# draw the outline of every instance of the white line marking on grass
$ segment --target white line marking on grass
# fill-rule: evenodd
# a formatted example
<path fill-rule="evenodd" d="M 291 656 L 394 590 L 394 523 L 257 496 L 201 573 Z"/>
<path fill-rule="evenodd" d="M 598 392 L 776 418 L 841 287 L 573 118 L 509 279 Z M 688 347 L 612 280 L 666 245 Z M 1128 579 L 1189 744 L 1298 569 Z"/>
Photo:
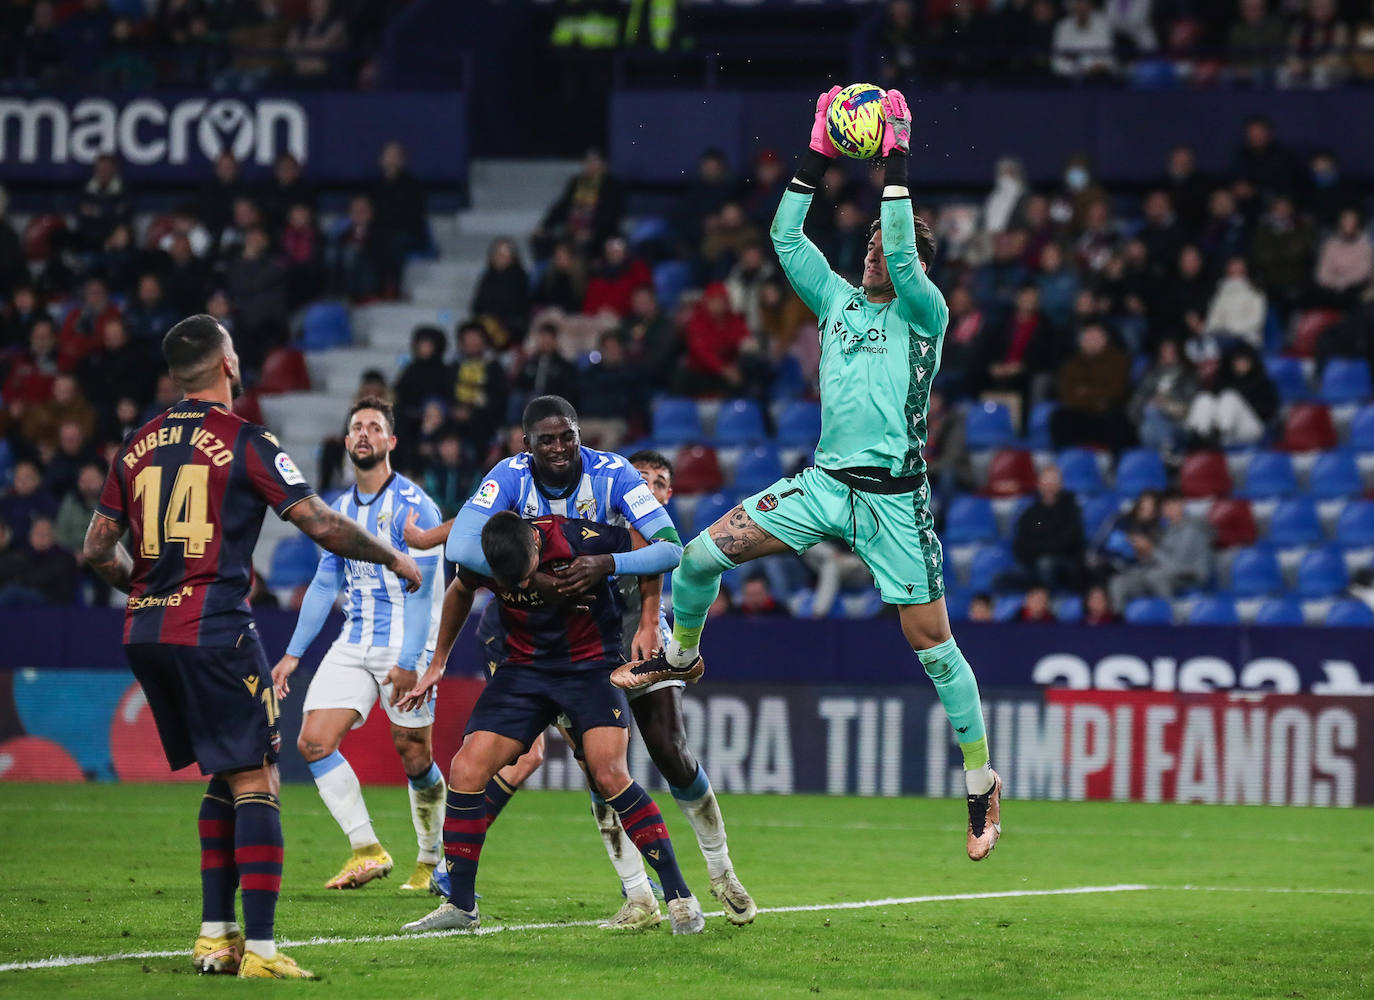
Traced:
<path fill-rule="evenodd" d="M 781 907 L 759 908 L 759 914 L 853 910 L 922 903 L 1012 898 L 1113 893 L 1150 890 L 1152 886 L 1140 884 L 1119 884 L 1108 886 L 1089 886 L 1042 890 L 1025 890 L 902 897 Z M 501 933 L 598 926 L 601 921 L 547 922 L 488 926 L 475 931 L 455 930 L 404 934 L 400 933 L 355 937 L 317 937 L 301 940 L 279 942 L 279 948 L 288 949 L 329 945 L 396 942 L 448 937 L 481 936 Z M 0 972 L 89 965 L 112 961 L 160 958 L 190 957 L 183 949 L 174 951 L 155 951 L 78 956 L 56 956 L 45 959 L 0 964 Z M 706 916 L 724 916 L 723 911 L 715 911 Z"/>
<path fill-rule="evenodd" d="M 1249 893 L 1282 894 L 1319 894 L 1342 895 L 1374 895 L 1374 890 L 1349 888 L 1313 888 L 1291 887 L 1217 887 L 1186 884 L 1174 886 L 1156 886 L 1152 888 L 1163 890 Z"/>

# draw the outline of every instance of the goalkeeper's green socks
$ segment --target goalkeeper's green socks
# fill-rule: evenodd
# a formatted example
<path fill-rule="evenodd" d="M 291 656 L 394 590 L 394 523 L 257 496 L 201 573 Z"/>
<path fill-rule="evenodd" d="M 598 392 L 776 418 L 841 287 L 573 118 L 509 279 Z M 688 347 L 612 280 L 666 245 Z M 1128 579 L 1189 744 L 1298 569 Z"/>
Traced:
<path fill-rule="evenodd" d="M 992 787 L 993 777 L 990 765 L 985 727 L 977 683 L 971 668 L 953 639 L 953 637 L 936 646 L 916 652 L 935 687 L 938 695 L 953 728 L 963 756 L 966 781 L 969 794 L 982 795 Z"/>
<path fill-rule="evenodd" d="M 681 563 L 672 575 L 672 592 L 674 616 L 673 634 L 666 651 L 667 660 L 673 667 L 685 667 L 697 657 L 700 640 L 708 610 L 719 594 L 721 575 L 735 565 L 703 531 L 685 547 Z"/>

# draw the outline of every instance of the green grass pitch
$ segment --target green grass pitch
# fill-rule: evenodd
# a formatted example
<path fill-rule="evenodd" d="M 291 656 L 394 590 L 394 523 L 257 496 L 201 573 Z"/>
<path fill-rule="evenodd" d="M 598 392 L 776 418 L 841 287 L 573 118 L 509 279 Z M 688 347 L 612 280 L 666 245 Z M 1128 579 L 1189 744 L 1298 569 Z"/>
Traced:
<path fill-rule="evenodd" d="M 620 936 L 588 927 L 520 929 L 520 925 L 600 919 L 619 907 L 618 892 L 582 795 L 530 791 L 516 797 L 486 842 L 479 885 L 485 927 L 511 926 L 507 933 L 404 941 L 355 940 L 391 933 L 435 904 L 433 897 L 399 892 L 415 849 L 403 788 L 371 788 L 367 796 L 375 825 L 399 863 L 391 878 L 347 894 L 321 888 L 347 854 L 345 842 L 310 786 L 288 786 L 282 796 L 288 860 L 277 937 L 296 941 L 324 935 L 349 940 L 289 949 L 323 983 L 258 986 L 194 974 L 185 955 L 0 972 L 0 997 L 241 997 L 249 989 L 299 989 L 342 998 L 499 997 L 712 997 L 889 995 L 994 1000 L 1018 997 L 1374 997 L 1374 811 L 1005 801 L 1003 842 L 988 860 L 975 866 L 963 856 L 963 803 L 953 800 L 722 796 L 736 869 L 763 908 L 782 908 L 915 897 L 1136 885 L 1150 888 L 1068 895 L 1011 895 L 767 913 L 743 929 L 714 916 L 698 938 L 675 938 L 666 930 Z M 48 958 L 167 950 L 188 951 L 200 921 L 195 786 L 5 786 L 0 797 L 0 966 Z M 689 882 L 711 912 L 704 866 L 681 814 L 659 795 Z"/>

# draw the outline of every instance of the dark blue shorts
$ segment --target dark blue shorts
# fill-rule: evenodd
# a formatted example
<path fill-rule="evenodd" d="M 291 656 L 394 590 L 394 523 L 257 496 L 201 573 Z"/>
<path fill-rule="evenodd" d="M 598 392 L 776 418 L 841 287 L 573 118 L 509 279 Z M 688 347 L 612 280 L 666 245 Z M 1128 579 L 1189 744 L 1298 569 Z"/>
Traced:
<path fill-rule="evenodd" d="M 610 683 L 609 676 L 615 665 L 607 663 L 592 667 L 581 665 L 579 669 L 557 670 L 504 663 L 492 675 L 470 714 L 465 732 L 488 731 L 516 740 L 528 748 L 540 734 L 563 713 L 571 719 L 574 742 L 580 746 L 585 731 L 604 726 L 628 728 L 630 714 L 625 692 Z"/>
<path fill-rule="evenodd" d="M 280 745 L 277 704 L 273 690 L 270 669 L 260 642 L 253 634 L 244 634 L 236 648 L 209 648 L 151 643 L 126 645 L 126 655 L 152 711 L 168 763 L 174 771 L 196 762 L 204 775 L 253 768 L 277 762 Z"/>

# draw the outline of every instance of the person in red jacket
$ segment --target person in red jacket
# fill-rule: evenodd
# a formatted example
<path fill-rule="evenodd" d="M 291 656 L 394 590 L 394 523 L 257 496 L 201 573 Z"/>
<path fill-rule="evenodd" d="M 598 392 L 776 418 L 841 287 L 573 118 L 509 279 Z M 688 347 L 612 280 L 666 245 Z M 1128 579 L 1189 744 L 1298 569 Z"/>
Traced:
<path fill-rule="evenodd" d="M 749 336 L 749 330 L 742 316 L 731 309 L 727 289 L 722 282 L 714 282 L 706 287 L 701 299 L 693 308 L 684 327 L 686 358 L 674 377 L 674 391 L 686 395 L 699 396 L 737 392 L 743 383 L 739 363 L 740 348 Z"/>
<path fill-rule="evenodd" d="M 652 285 L 652 273 L 643 259 L 630 256 L 627 242 L 622 237 L 611 237 L 605 244 L 601 265 L 588 283 L 583 309 L 586 315 L 610 313 L 621 320 L 630 314 L 632 294 L 636 289 Z"/>
<path fill-rule="evenodd" d="M 63 372 L 71 372 L 88 355 L 101 349 L 105 324 L 111 319 L 120 317 L 119 309 L 111 302 L 105 281 L 94 277 L 87 280 L 84 287 L 82 304 L 72 309 L 66 317 L 59 332 L 59 364 Z"/>

